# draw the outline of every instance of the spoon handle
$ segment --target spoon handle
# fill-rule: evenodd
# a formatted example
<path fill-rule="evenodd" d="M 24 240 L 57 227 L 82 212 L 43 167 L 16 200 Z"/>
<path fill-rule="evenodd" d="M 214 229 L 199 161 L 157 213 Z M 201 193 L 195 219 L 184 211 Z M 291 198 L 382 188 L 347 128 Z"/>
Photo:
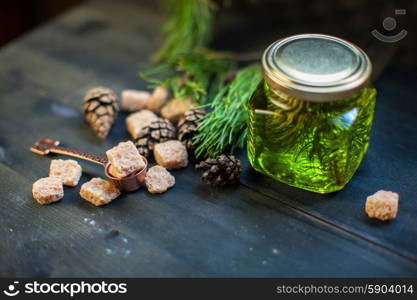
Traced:
<path fill-rule="evenodd" d="M 50 139 L 41 139 L 33 144 L 30 148 L 30 151 L 34 152 L 34 153 L 42 155 L 46 155 L 52 152 L 53 153 L 74 157 L 96 163 L 105 166 L 108 161 L 106 155 L 96 155 L 87 153 L 73 149 L 65 147 L 59 146 L 59 141 L 54 140 Z"/>
<path fill-rule="evenodd" d="M 91 154 L 65 147 L 57 146 L 50 149 L 50 152 L 54 153 L 73 157 L 85 160 L 105 166 L 106 165 L 108 161 L 106 156 L 102 155 L 99 155 Z"/>

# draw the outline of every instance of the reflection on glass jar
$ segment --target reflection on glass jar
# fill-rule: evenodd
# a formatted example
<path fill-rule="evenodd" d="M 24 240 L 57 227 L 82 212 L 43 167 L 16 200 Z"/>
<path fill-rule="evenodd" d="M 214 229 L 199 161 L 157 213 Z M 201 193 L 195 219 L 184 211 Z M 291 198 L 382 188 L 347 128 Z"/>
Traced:
<path fill-rule="evenodd" d="M 355 46 L 345 41 L 330 36 L 309 34 L 295 36 L 275 42 L 265 52 L 263 58 L 264 80 L 259 85 L 249 102 L 249 123 L 248 154 L 250 163 L 257 170 L 289 185 L 320 193 L 327 193 L 342 189 L 349 181 L 360 164 L 368 146 L 376 96 L 376 91 L 368 82 L 371 71 L 371 65 L 365 53 Z"/>

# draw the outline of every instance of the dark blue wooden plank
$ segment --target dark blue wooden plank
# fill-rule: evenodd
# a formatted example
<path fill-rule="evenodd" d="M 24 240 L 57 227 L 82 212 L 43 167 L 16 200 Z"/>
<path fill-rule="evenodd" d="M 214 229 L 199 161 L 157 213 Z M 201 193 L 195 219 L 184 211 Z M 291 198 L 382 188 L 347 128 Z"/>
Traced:
<path fill-rule="evenodd" d="M 145 87 L 144 83 L 137 79 L 137 63 L 146 61 L 152 49 L 153 37 L 157 31 L 158 16 L 150 14 L 148 9 L 133 11 L 137 4 L 121 2 L 109 14 L 110 1 L 100 5 L 88 4 L 33 32 L 0 52 L 0 150 L 0 177 L 4 183 L 0 187 L 0 226 L 4 241 L 0 245 L 0 270 L 2 275 L 41 276 L 305 276 L 409 276 L 417 274 L 415 259 L 415 243 L 410 236 L 415 234 L 413 214 L 416 208 L 410 200 L 412 195 L 413 142 L 402 144 L 396 135 L 392 146 L 388 135 L 374 152 L 376 160 L 363 164 L 364 168 L 344 191 L 332 196 L 320 196 L 286 187 L 257 174 L 246 165 L 241 185 L 225 188 L 211 188 L 201 183 L 191 166 L 185 171 L 176 172 L 177 184 L 173 190 L 159 197 L 151 196 L 143 191 L 125 196 L 105 208 L 94 208 L 79 198 L 78 188 L 65 190 L 67 197 L 60 203 L 46 207 L 37 206 L 30 197 L 30 183 L 42 176 L 46 176 L 50 158 L 36 156 L 26 150 L 33 140 L 46 136 L 63 140 L 75 147 L 93 152 L 100 152 L 117 142 L 127 138 L 122 115 L 107 141 L 99 142 L 83 122 L 80 103 L 84 91 L 95 84 L 107 85 L 119 92 L 124 88 Z M 379 182 L 385 183 L 398 176 L 404 180 L 399 186 L 405 205 L 401 199 L 399 219 L 384 226 L 368 220 L 363 213 L 363 201 L 369 190 Z M 395 133 L 389 125 L 397 108 L 393 106 L 377 106 L 387 116 L 376 124 L 384 136 Z M 400 111 L 407 122 L 400 127 L 409 137 L 414 135 L 413 127 L 407 127 L 413 112 L 409 99 Z M 101 174 L 100 168 L 84 163 L 82 182 Z M 391 167 L 390 160 L 396 160 L 396 145 L 403 145 L 401 155 Z M 396 87 L 384 84 L 384 94 L 395 93 Z M 378 174 L 388 167 L 390 171 L 385 179 Z M 138 17 L 126 22 L 124 16 L 133 14 Z M 404 97 L 410 98 L 412 93 L 403 90 Z"/>
<path fill-rule="evenodd" d="M 402 258 L 319 222 L 287 207 L 271 210 L 255 204 L 261 196 L 241 186 L 230 187 L 220 191 L 195 182 L 195 175 L 191 169 L 176 174 L 177 184 L 171 192 L 161 196 L 152 196 L 143 191 L 124 196 L 104 208 L 93 207 L 78 197 L 78 188 L 65 190 L 66 195 L 61 203 L 44 207 L 38 205 L 30 198 L 30 185 L 33 177 L 45 176 L 49 158 L 40 158 L 44 167 L 32 170 L 22 176 L 9 168 L 0 165 L 0 175 L 4 183 L 0 188 L 2 199 L 0 206 L 1 233 L 3 238 L 0 248 L 2 255 L 0 272 L 3 276 L 155 276 L 410 276 L 417 273 L 417 266 Z M 29 154 L 21 153 L 21 163 L 14 166 L 18 170 L 30 162 Z M 82 182 L 99 174 L 97 170 L 83 175 Z M 19 142 L 13 142 L 14 147 L 20 147 Z"/>

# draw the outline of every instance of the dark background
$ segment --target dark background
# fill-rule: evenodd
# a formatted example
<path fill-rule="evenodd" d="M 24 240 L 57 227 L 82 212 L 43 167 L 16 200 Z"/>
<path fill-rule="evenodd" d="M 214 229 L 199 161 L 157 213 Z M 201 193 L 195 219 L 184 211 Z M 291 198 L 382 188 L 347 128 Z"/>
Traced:
<path fill-rule="evenodd" d="M 0 3 L 0 47 L 34 27 L 63 12 L 85 1 L 86 0 L 7 0 L 2 0 Z"/>
<path fill-rule="evenodd" d="M 406 0 L 400 1 L 394 1 L 374 0 L 370 1 L 352 0 L 320 0 L 312 1 L 300 0 L 296 1 L 286 0 L 250 0 L 244 1 L 228 0 L 215 2 L 223 3 L 223 7 L 216 16 L 213 47 L 240 52 L 246 57 L 258 59 L 261 51 L 271 42 L 271 36 L 275 35 L 279 37 L 305 32 L 315 32 L 336 35 L 356 43 L 367 51 L 376 66 L 375 77 L 390 63 L 395 59 L 396 64 L 417 66 L 417 31 L 417 1 Z M 0 47 L 31 29 L 64 12 L 86 1 L 87 0 L 62 0 L 58 1 L 50 0 L 11 0 L 0 2 Z M 400 42 L 393 44 L 380 43 L 369 33 L 374 29 L 378 29 L 383 34 L 392 35 L 403 29 L 409 31 L 408 37 Z M 386 31 L 382 26 L 382 21 L 387 17 L 395 17 L 398 26 L 390 32 Z M 408 14 L 404 16 L 395 16 L 394 11 L 399 8 L 406 9 Z M 136 0 L 144 3 L 155 2 L 146 0 Z M 250 35 L 251 43 L 246 43 Z M 163 1 L 158 0 L 158 5 Z"/>

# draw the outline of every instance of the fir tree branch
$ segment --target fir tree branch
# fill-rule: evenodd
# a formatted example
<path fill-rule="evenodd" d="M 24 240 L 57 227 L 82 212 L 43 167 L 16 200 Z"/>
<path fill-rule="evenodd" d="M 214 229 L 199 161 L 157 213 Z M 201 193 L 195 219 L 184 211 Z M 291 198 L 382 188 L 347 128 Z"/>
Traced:
<path fill-rule="evenodd" d="M 172 91 L 174 98 L 179 99 L 191 98 L 194 103 L 198 105 L 202 105 L 206 104 L 213 94 L 217 93 L 223 83 L 223 79 L 228 72 L 234 67 L 234 62 L 231 56 L 226 54 L 221 54 L 204 50 L 206 51 L 182 53 L 177 55 L 176 59 L 169 64 L 161 64 L 140 73 L 140 76 L 151 84 L 151 86 L 157 86 L 161 85 L 166 87 Z"/>
<path fill-rule="evenodd" d="M 163 28 L 164 38 L 163 44 L 158 52 L 154 55 L 153 59 L 155 63 L 170 63 L 177 58 L 178 54 L 183 53 L 187 53 L 197 48 L 206 46 L 210 38 L 213 19 L 213 11 L 215 7 L 214 3 L 209 0 L 165 0 L 165 4 L 167 20 Z"/>
<path fill-rule="evenodd" d="M 220 89 L 209 106 L 213 109 L 206 116 L 198 128 L 199 134 L 195 137 L 193 141 L 197 146 L 195 153 L 197 157 L 215 157 L 222 153 L 232 153 L 239 148 L 242 148 L 246 140 L 247 132 L 247 121 L 248 117 L 247 102 L 262 78 L 262 73 L 259 65 L 251 65 L 241 70 L 232 82 Z"/>

